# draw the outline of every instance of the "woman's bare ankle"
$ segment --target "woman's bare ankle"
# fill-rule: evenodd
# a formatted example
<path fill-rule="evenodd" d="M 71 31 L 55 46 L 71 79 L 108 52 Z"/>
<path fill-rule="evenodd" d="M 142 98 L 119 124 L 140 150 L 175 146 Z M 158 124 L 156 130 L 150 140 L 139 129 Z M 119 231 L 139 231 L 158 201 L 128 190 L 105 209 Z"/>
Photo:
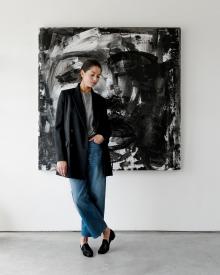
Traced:
<path fill-rule="evenodd" d="M 103 232 L 103 238 L 105 239 L 109 239 L 110 232 L 110 228 L 108 227 L 106 227 Z"/>
<path fill-rule="evenodd" d="M 80 240 L 80 244 L 83 245 L 83 244 L 88 242 L 88 238 L 89 237 L 81 236 Z"/>

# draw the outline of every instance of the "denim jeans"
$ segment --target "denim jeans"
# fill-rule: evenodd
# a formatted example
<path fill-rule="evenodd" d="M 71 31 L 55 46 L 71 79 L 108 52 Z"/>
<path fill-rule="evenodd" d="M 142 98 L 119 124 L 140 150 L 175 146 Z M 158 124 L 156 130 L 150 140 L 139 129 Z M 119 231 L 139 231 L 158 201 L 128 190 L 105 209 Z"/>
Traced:
<path fill-rule="evenodd" d="M 71 192 L 74 203 L 81 217 L 81 235 L 87 237 L 91 237 L 96 238 L 100 236 L 103 231 L 107 226 L 104 220 L 105 201 L 106 185 L 106 177 L 103 172 L 102 165 L 102 149 L 101 145 L 96 143 L 93 141 L 88 141 L 88 147 L 87 162 L 88 164 L 87 177 L 84 181 L 84 179 L 69 178 L 70 183 L 71 187 Z"/>

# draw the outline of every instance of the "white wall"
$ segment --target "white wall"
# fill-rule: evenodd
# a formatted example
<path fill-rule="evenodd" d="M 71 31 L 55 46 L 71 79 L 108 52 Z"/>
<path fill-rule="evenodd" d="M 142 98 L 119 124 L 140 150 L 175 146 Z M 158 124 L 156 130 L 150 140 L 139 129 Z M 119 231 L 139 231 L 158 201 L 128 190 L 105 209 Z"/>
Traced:
<path fill-rule="evenodd" d="M 80 218 L 73 205 L 68 180 L 50 173 L 37 171 L 38 153 L 38 32 L 40 27 L 91 26 L 107 26 L 182 27 L 182 81 L 181 85 L 182 103 L 182 171 L 158 172 L 114 172 L 114 177 L 107 177 L 106 220 L 109 226 L 117 230 L 220 230 L 220 200 L 219 149 L 220 131 L 219 126 L 220 110 L 219 112 L 220 93 L 218 80 L 220 75 L 219 54 L 220 37 L 219 33 L 220 13 L 219 1 L 186 0 L 182 1 L 173 0 L 159 1 L 124 0 L 119 2 L 118 0 L 105 1 L 101 0 L 85 1 L 64 0 L 1 1 L 0 13 L 0 105 L 0 167 L 1 171 L 0 188 L 0 230 L 80 230 Z"/>

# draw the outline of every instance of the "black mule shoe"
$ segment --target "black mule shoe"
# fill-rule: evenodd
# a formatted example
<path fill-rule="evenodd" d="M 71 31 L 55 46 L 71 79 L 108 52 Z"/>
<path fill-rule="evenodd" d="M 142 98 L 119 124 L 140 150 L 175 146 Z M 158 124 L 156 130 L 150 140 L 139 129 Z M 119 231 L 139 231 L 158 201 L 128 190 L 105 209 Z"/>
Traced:
<path fill-rule="evenodd" d="M 102 240 L 102 243 L 98 251 L 99 254 L 104 254 L 109 250 L 110 246 L 110 242 L 115 239 L 115 235 L 114 231 L 110 229 L 110 232 L 109 241 L 105 239 Z"/>
<path fill-rule="evenodd" d="M 93 251 L 89 245 L 88 243 L 84 243 L 81 247 L 81 244 L 80 247 L 82 251 L 84 256 L 91 257 L 93 256 Z"/>

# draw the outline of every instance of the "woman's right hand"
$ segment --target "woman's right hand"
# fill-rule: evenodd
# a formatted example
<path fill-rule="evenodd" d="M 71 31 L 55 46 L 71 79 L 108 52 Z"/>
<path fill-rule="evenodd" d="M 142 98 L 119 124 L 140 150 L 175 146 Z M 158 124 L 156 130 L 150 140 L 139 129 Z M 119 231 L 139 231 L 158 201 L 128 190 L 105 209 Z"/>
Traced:
<path fill-rule="evenodd" d="M 56 169 L 60 175 L 65 176 L 66 176 L 67 172 L 67 161 L 58 161 L 57 164 L 57 168 Z"/>

